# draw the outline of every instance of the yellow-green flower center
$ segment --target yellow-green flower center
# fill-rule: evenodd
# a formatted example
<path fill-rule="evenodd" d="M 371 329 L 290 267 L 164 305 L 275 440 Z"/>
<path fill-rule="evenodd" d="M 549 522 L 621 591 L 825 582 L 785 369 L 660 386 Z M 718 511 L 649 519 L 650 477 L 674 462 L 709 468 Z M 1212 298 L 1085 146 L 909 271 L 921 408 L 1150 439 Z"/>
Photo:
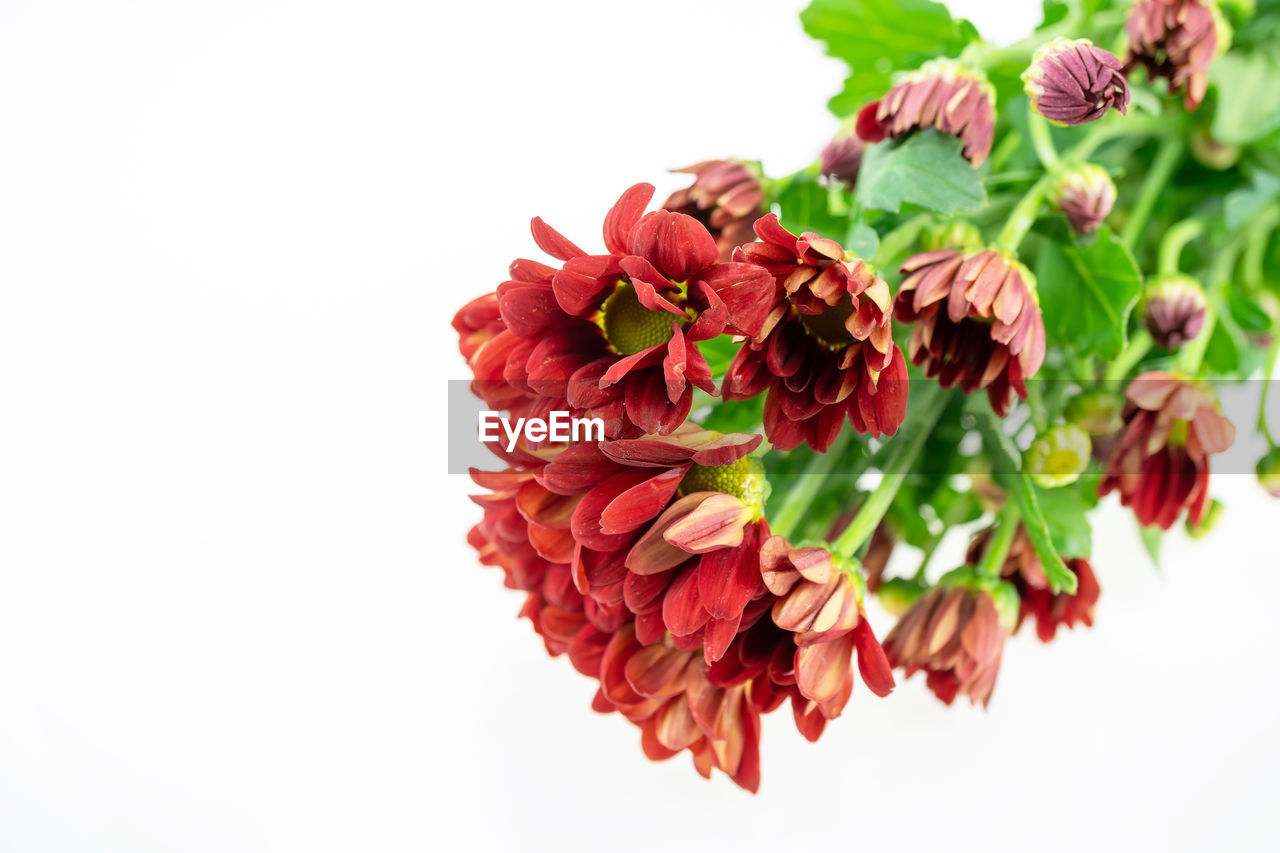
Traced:
<path fill-rule="evenodd" d="M 727 465 L 713 466 L 692 465 L 683 478 L 679 490 L 683 494 L 705 491 L 719 492 L 737 497 L 745 506 L 758 510 L 763 508 L 766 484 L 763 466 L 759 461 L 750 457 L 745 457 Z"/>
<path fill-rule="evenodd" d="M 1184 419 L 1175 419 L 1170 426 L 1167 442 L 1168 446 L 1184 446 L 1187 442 L 1189 430 L 1190 422 Z"/>
<path fill-rule="evenodd" d="M 653 311 L 641 304 L 632 285 L 624 282 L 619 284 L 614 293 L 601 306 L 601 325 L 607 340 L 617 353 L 624 355 L 631 355 L 672 339 L 672 322 L 679 322 L 679 318 L 666 311 Z"/>

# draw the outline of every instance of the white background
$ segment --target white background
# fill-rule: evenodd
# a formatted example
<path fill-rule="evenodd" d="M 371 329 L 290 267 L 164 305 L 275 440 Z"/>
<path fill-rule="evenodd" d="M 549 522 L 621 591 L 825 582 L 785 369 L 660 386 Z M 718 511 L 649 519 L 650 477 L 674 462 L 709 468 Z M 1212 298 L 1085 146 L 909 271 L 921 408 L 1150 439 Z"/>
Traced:
<path fill-rule="evenodd" d="M 760 796 L 696 777 L 686 757 L 651 765 L 628 723 L 589 711 L 592 684 L 543 652 L 496 570 L 479 568 L 462 537 L 480 511 L 465 501 L 467 480 L 444 475 L 444 378 L 465 376 L 448 322 L 458 305 L 500 282 L 511 257 L 535 253 L 526 222 L 539 213 L 590 250 L 606 207 L 631 182 L 655 179 L 662 194 L 682 182 L 662 170 L 708 157 L 742 154 L 780 174 L 809 163 L 836 124 L 823 107 L 843 71 L 800 33 L 797 2 L 494 2 L 445 10 L 414 2 L 3 2 L 0 19 L 0 850 L 8 850 L 843 849 L 1276 849 L 1278 837 L 1274 603 L 1280 594 L 1268 529 L 1277 515 L 1248 477 L 1220 478 L 1214 487 L 1231 511 L 1209 543 L 1173 539 L 1163 576 L 1150 567 L 1123 512 L 1102 514 L 1095 559 L 1104 589 L 1096 629 L 1069 633 L 1047 648 L 1025 634 L 1009 645 L 991 711 L 942 707 L 915 678 L 881 701 L 863 688 L 817 746 L 802 742 L 784 711 L 766 720 Z M 954 2 L 996 41 L 1028 32 L 1039 3 Z"/>

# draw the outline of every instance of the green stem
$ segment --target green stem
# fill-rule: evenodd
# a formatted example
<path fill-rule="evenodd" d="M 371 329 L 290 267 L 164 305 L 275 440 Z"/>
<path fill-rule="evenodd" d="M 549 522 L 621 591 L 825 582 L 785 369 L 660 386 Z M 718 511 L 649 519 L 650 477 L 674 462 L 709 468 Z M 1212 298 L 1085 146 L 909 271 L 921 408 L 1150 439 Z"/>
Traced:
<path fill-rule="evenodd" d="M 872 266 L 878 268 L 891 261 L 900 254 L 904 252 L 914 243 L 922 229 L 928 224 L 932 217 L 930 214 L 920 214 L 909 219 L 884 235 L 880 241 L 875 254 L 871 260 Z"/>
<path fill-rule="evenodd" d="M 1259 400 L 1259 410 L 1257 424 L 1257 429 L 1267 442 L 1269 448 L 1275 448 L 1276 444 L 1267 421 L 1267 404 L 1270 388 L 1273 381 L 1277 362 L 1277 356 L 1280 351 L 1280 338 L 1272 343 L 1270 348 L 1262 378 L 1263 386 Z"/>
<path fill-rule="evenodd" d="M 904 481 L 907 471 L 911 468 L 947 404 L 949 396 L 931 382 L 921 394 L 927 398 L 919 403 L 921 415 L 915 426 L 916 432 L 906 442 L 900 436 L 894 440 L 902 443 L 884 467 L 881 481 L 864 503 L 850 524 L 831 546 L 835 552 L 852 557 L 865 544 L 887 512 Z"/>
<path fill-rule="evenodd" d="M 1141 329 L 1132 336 L 1125 348 L 1118 357 L 1109 364 L 1105 373 L 1105 379 L 1109 382 L 1116 382 L 1125 378 L 1153 347 L 1154 342 L 1150 335 L 1145 329 Z"/>
<path fill-rule="evenodd" d="M 813 499 L 821 489 L 828 476 L 840 460 L 851 440 L 853 433 L 852 429 L 843 429 L 826 453 L 814 454 L 792 487 L 783 497 L 777 511 L 769 513 L 770 526 L 773 533 L 789 537 L 809 509 Z"/>
<path fill-rule="evenodd" d="M 1175 170 L 1181 163 L 1185 148 L 1182 135 L 1171 135 L 1162 143 L 1140 190 L 1139 195 L 1122 232 L 1121 243 L 1132 252 L 1145 228 L 1148 219 L 1160 194 L 1167 186 Z"/>
<path fill-rule="evenodd" d="M 1016 252 L 1018 246 L 1035 222 L 1053 179 L 1052 174 L 1046 174 L 1032 186 L 1014 208 L 1002 230 L 996 237 L 995 246 L 1011 252 Z"/>
<path fill-rule="evenodd" d="M 1190 217 L 1173 225 L 1165 234 L 1161 241 L 1158 253 L 1158 270 L 1161 275 L 1172 275 L 1180 270 L 1179 259 L 1182 251 L 1186 245 L 1205 232 L 1205 222 L 1197 217 Z"/>
<path fill-rule="evenodd" d="M 991 578 L 999 578 L 1016 535 L 1020 520 L 1016 502 L 1008 501 L 998 516 L 996 529 L 983 554 L 977 570 L 980 575 Z"/>
<path fill-rule="evenodd" d="M 1042 393 L 1041 386 L 1041 381 L 1032 379 L 1026 382 L 1028 394 L 1027 401 L 1030 410 L 1031 422 L 1037 435 L 1046 431 L 1049 425 L 1049 418 Z"/>
<path fill-rule="evenodd" d="M 1049 123 L 1046 119 L 1033 111 L 1029 109 L 1028 121 L 1031 139 L 1034 149 L 1043 166 L 1049 171 L 1055 171 L 1059 165 L 1059 156 L 1052 140 Z"/>

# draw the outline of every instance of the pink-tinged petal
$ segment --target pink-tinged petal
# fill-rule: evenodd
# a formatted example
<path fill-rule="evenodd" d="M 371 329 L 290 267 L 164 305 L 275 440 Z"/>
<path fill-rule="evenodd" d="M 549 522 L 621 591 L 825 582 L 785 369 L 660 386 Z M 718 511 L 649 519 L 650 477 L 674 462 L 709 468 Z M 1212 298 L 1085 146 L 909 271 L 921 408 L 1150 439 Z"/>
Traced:
<path fill-rule="evenodd" d="M 1182 383 L 1175 377 L 1167 373 L 1156 371 L 1152 371 L 1140 375 L 1130 382 L 1125 391 L 1126 398 L 1136 406 L 1151 411 L 1158 411 L 1172 395 L 1182 387 Z"/>
<path fill-rule="evenodd" d="M 701 740 L 703 736 L 690 711 L 687 701 L 684 696 L 678 696 L 667 702 L 655 717 L 654 729 L 657 740 L 668 749 L 681 750 L 692 746 Z"/>
<path fill-rule="evenodd" d="M 668 589 L 664 597 L 662 611 L 664 623 L 674 636 L 687 636 L 693 634 L 705 625 L 709 616 L 701 604 L 694 569 L 687 569 L 679 574 Z"/>
<path fill-rule="evenodd" d="M 519 282 L 531 283 L 550 284 L 557 269 L 539 262 L 526 259 L 517 259 L 509 265 L 509 273 L 512 280 Z"/>
<path fill-rule="evenodd" d="M 802 695 L 819 704 L 825 717 L 832 719 L 840 714 L 851 695 L 853 683 L 851 664 L 853 641 L 851 635 L 845 635 L 839 639 L 829 642 L 812 644 L 798 649 L 796 653 L 796 685 Z"/>
<path fill-rule="evenodd" d="M 671 526 L 684 518 L 714 493 L 700 492 L 682 497 L 664 511 L 635 544 L 627 555 L 626 566 L 637 575 L 651 575 L 671 569 L 688 559 L 689 553 L 666 541 L 664 535 Z"/>
<path fill-rule="evenodd" d="M 632 252 L 650 261 L 660 274 L 673 281 L 686 282 L 718 260 L 719 252 L 714 239 L 703 225 L 687 215 L 664 210 L 655 210 L 642 217 L 630 234 Z"/>
<path fill-rule="evenodd" d="M 717 295 L 727 308 L 728 322 L 740 334 L 753 338 L 759 333 L 771 306 L 775 285 L 774 279 L 766 270 L 753 264 L 737 263 L 719 263 L 702 271 L 700 277 Z"/>
<path fill-rule="evenodd" d="M 1191 420 L 1191 425 L 1195 435 L 1203 451 L 1210 454 L 1222 453 L 1228 450 L 1234 442 L 1236 433 L 1234 425 L 1230 420 L 1218 413 L 1210 410 L 1203 410 Z"/>
<path fill-rule="evenodd" d="M 635 652 L 625 664 L 624 673 L 627 683 L 640 695 L 650 698 L 665 699 L 682 694 L 686 680 L 685 671 L 691 655 L 660 645 L 652 645 Z"/>
<path fill-rule="evenodd" d="M 539 217 L 534 217 L 531 221 L 531 229 L 534 240 L 541 250 L 562 261 L 587 254 L 553 228 L 548 225 Z"/>
<path fill-rule="evenodd" d="M 629 237 L 631 231 L 642 216 L 653 195 L 655 189 L 653 185 L 646 183 L 639 183 L 627 189 L 609 211 L 605 218 L 603 230 L 604 242 L 609 252 L 615 255 L 630 254 Z"/>
<path fill-rule="evenodd" d="M 763 437 L 757 434 L 730 433 L 722 436 L 707 444 L 701 446 L 693 456 L 691 460 L 700 465 L 711 466 L 728 465 L 750 454 L 761 444 Z"/>
<path fill-rule="evenodd" d="M 606 534 L 618 534 L 630 532 L 657 516 L 676 492 L 684 473 L 684 468 L 674 468 L 660 473 L 619 495 L 601 512 L 600 523 L 601 531 Z"/>
<path fill-rule="evenodd" d="M 769 591 L 777 596 L 783 596 L 800 580 L 801 576 L 791 559 L 792 548 L 786 538 L 780 535 L 774 535 L 765 540 L 760 551 L 760 564 L 762 580 Z"/>
<path fill-rule="evenodd" d="M 685 339 L 678 326 L 672 323 L 672 336 L 667 343 L 667 352 L 663 362 L 663 371 L 669 401 L 673 404 L 677 402 L 687 386 L 685 375 L 685 371 L 687 364 L 687 351 Z"/>
<path fill-rule="evenodd" d="M 617 258 L 607 255 L 582 255 L 566 262 L 563 268 L 554 275 L 552 285 L 556 301 L 564 312 L 577 317 L 585 317 L 595 312 L 614 291 L 618 278 L 622 271 Z"/>
<path fill-rule="evenodd" d="M 704 607 L 713 618 L 724 619 L 735 615 L 739 618 L 744 607 L 757 593 L 762 584 L 760 569 L 756 552 L 750 548 L 735 549 L 725 548 L 702 555 L 697 571 L 700 597 Z"/>
<path fill-rule="evenodd" d="M 752 511 L 734 496 L 720 493 L 694 493 L 705 497 L 688 514 L 673 523 L 662 535 L 666 541 L 689 553 L 704 553 L 718 549 L 736 547 L 742 543 L 745 525 L 751 520 Z"/>

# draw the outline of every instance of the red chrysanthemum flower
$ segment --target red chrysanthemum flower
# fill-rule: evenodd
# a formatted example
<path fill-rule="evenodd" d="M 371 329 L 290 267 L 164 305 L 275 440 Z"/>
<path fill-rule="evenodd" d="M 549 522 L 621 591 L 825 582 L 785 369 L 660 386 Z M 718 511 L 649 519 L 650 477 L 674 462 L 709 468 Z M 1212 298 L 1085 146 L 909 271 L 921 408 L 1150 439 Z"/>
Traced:
<path fill-rule="evenodd" d="M 1189 521 L 1196 525 L 1203 519 L 1209 503 L 1208 489 L 1211 454 L 1226 452 L 1235 439 L 1235 426 L 1221 413 L 1212 392 L 1202 385 L 1159 371 L 1146 373 L 1134 379 L 1126 389 L 1125 428 L 1111 456 L 1098 491 L 1100 497 L 1118 489 L 1122 505 L 1132 508 L 1140 524 L 1168 530 L 1185 510 Z"/>
<path fill-rule="evenodd" d="M 890 665 L 862 609 L 862 582 L 856 565 L 845 562 L 823 547 L 794 547 L 782 536 L 773 536 L 763 544 L 760 560 L 765 586 L 778 598 L 772 609 L 772 620 L 777 626 L 794 633 L 795 652 L 794 669 L 798 692 L 827 720 L 836 718 L 846 706 L 853 688 L 851 661 L 856 648 L 861 678 L 876 695 L 887 696 L 895 686 Z"/>
<path fill-rule="evenodd" d="M 1182 92 L 1187 110 L 1196 110 L 1207 92 L 1208 70 L 1218 53 L 1219 35 L 1214 5 L 1203 0 L 1137 0 L 1125 21 L 1129 42 L 1124 69 L 1126 73 L 1138 65 L 1144 66 L 1151 79 L 1166 78 L 1170 94 Z"/>
<path fill-rule="evenodd" d="M 858 114 L 856 122 L 857 133 L 864 141 L 872 143 L 888 138 L 899 138 L 917 129 L 931 128 L 960 139 L 964 144 L 963 154 L 975 168 L 985 162 L 993 144 L 995 117 L 995 90 L 981 71 L 953 59 L 939 58 L 926 63 L 917 70 L 908 73 L 882 98 L 863 107 Z"/>
<path fill-rule="evenodd" d="M 1060 626 L 1072 628 L 1077 624 L 1092 626 L 1095 608 L 1100 595 L 1100 587 L 1088 559 L 1068 558 L 1063 562 L 1078 577 L 1076 594 L 1052 591 L 1041 561 L 1037 555 L 1024 528 L 1019 526 L 1001 573 L 1013 586 L 1019 595 L 1020 606 L 1016 631 L 1029 616 L 1035 620 L 1037 637 L 1043 642 L 1051 642 Z M 981 531 L 971 542 L 966 557 L 967 562 L 974 565 L 979 563 L 990 541 L 992 529 Z"/>
<path fill-rule="evenodd" d="M 988 704 L 996 682 L 1005 639 L 1012 628 L 1011 619 L 1002 615 L 990 590 L 960 582 L 950 583 L 945 576 L 943 582 L 918 599 L 885 638 L 884 650 L 893 667 L 904 667 L 907 678 L 921 670 L 927 672 L 926 684 L 944 704 L 951 704 L 958 695 L 967 695 L 973 704 Z"/>
<path fill-rule="evenodd" d="M 729 261 L 737 247 L 754 240 L 753 223 L 765 213 L 765 195 L 758 168 L 746 162 L 731 159 L 705 161 L 676 171 L 695 175 L 694 184 L 672 194 L 663 204 L 663 208 L 690 216 L 702 223 L 715 239 L 722 261 Z"/>
<path fill-rule="evenodd" d="M 1025 380 L 1037 373 L 1045 357 L 1046 338 L 1033 276 L 1027 268 L 1005 253 L 989 249 L 975 252 L 940 250 L 914 255 L 900 269 L 906 276 L 894 303 L 894 317 L 900 322 L 914 323 L 909 345 L 911 360 L 947 388 L 957 384 L 965 394 L 985 388 L 994 411 L 1003 417 L 1009 411 L 1015 396 L 1026 399 Z"/>
<path fill-rule="evenodd" d="M 768 391 L 764 412 L 765 433 L 775 448 L 786 450 L 805 442 L 816 451 L 826 452 L 847 419 L 858 432 L 878 436 L 895 434 L 905 415 L 908 388 L 905 359 L 891 337 L 892 301 L 887 284 L 861 260 L 845 252 L 838 243 L 809 232 L 798 237 L 781 226 L 773 213 L 755 223 L 761 242 L 746 245 L 734 257 L 768 270 L 777 284 L 761 333 L 739 351 L 727 371 L 725 399 L 746 399 Z"/>
<path fill-rule="evenodd" d="M 688 216 L 664 210 L 643 213 L 654 188 L 642 183 L 626 191 L 606 217 L 603 238 L 610 254 L 589 255 L 535 217 L 532 232 L 540 248 L 564 263 L 560 269 L 521 259 L 511 266 L 512 279 L 497 287 L 497 301 L 504 327 L 471 356 L 477 392 L 491 407 L 534 412 L 559 409 L 603 418 L 608 437 L 669 433 L 687 417 L 694 387 L 716 394 L 710 369 L 696 344 L 725 332 L 756 335 L 765 319 L 773 284 L 766 272 L 745 263 L 721 263 L 714 239 L 701 224 Z M 472 345 L 475 308 L 457 320 Z"/>

